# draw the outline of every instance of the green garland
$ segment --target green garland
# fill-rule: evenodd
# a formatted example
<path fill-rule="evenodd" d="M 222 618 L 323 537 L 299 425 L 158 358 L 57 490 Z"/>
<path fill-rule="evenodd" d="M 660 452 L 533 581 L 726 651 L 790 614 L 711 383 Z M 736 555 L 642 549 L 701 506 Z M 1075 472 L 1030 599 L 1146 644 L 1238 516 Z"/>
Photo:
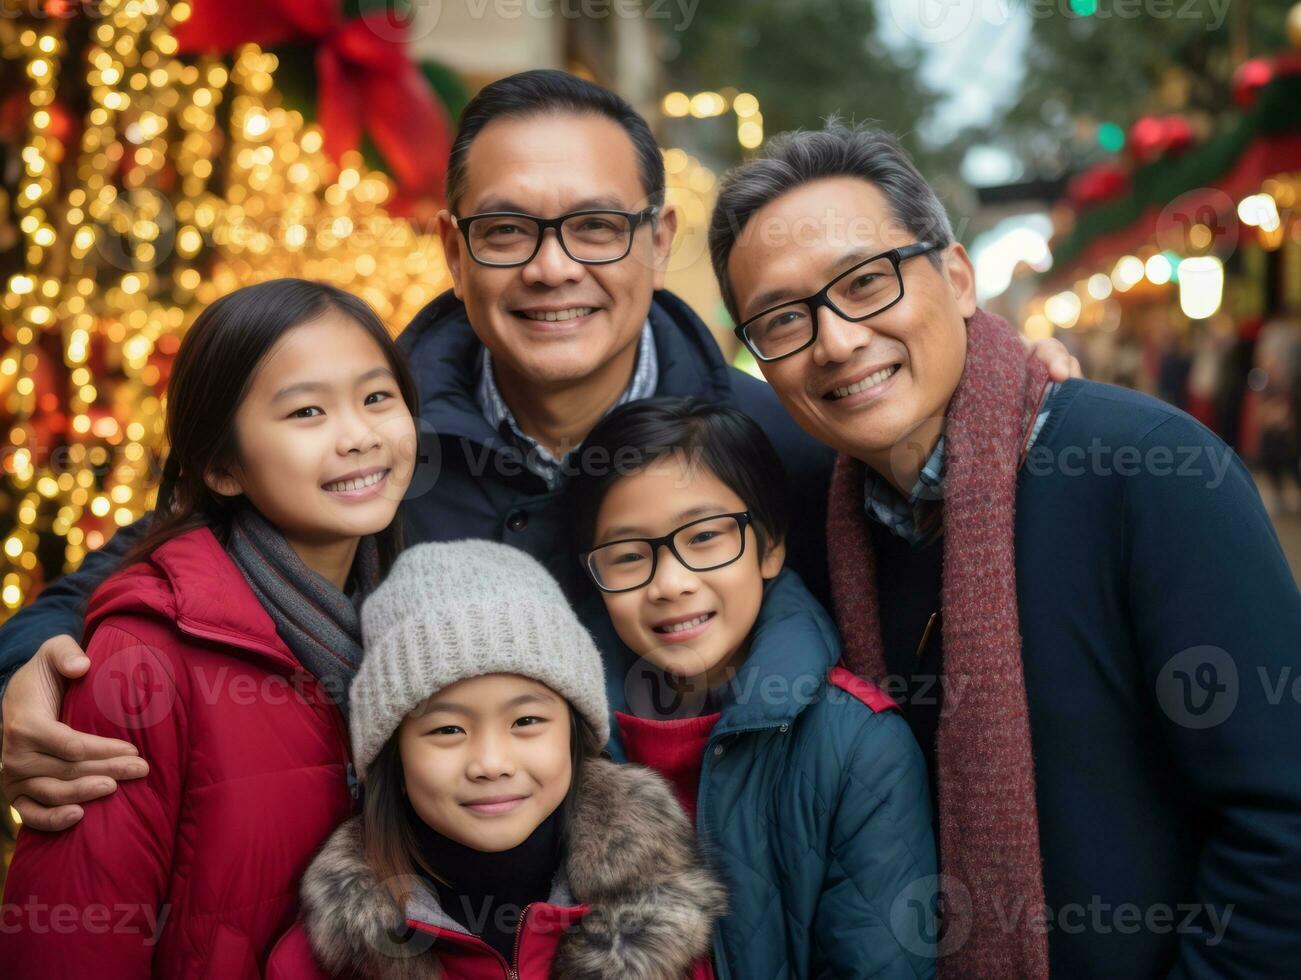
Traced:
<path fill-rule="evenodd" d="M 1216 135 L 1177 157 L 1159 160 L 1133 172 L 1131 190 L 1124 198 L 1084 210 L 1077 215 L 1074 228 L 1054 250 L 1054 265 L 1059 268 L 1070 264 L 1098 239 L 1121 231 L 1133 224 L 1151 207 L 1162 207 L 1188 191 L 1211 186 L 1231 169 L 1252 141 L 1260 136 L 1275 135 L 1301 128 L 1301 75 L 1278 76 L 1261 90 L 1256 101 L 1234 127 Z"/>

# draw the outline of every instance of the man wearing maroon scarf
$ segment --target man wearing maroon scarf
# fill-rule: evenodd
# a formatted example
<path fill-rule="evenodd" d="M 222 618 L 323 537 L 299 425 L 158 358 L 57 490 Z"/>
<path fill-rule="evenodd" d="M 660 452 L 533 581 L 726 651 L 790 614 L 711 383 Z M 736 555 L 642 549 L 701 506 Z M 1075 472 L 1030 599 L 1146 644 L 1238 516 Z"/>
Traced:
<path fill-rule="evenodd" d="M 929 946 L 944 976 L 1289 977 L 1301 961 L 1301 691 L 1301 598 L 1248 472 L 1223 443 L 1183 413 L 1143 395 L 1078 379 L 1050 385 L 1041 367 L 1026 360 L 1010 326 L 976 307 L 972 265 L 934 194 L 898 144 L 884 133 L 831 123 L 823 131 L 782 136 L 725 182 L 710 231 L 711 257 L 738 332 L 794 420 L 839 454 L 829 496 L 828 558 L 847 666 L 896 694 L 932 768 L 942 875 L 916 885 L 914 900 L 940 895 L 945 927 L 937 937 L 916 933 L 908 908 L 879 910 L 909 941 Z"/>

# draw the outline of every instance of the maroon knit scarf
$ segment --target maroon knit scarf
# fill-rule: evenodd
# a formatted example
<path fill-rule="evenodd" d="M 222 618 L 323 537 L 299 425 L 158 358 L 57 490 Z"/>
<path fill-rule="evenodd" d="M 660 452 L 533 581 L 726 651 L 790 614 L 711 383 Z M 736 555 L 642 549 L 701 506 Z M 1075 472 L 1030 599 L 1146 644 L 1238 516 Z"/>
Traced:
<path fill-rule="evenodd" d="M 944 930 L 939 967 L 941 977 L 1039 978 L 1048 976 L 1046 936 L 1034 925 L 1044 906 L 1034 774 L 1021 654 L 1014 559 L 1014 494 L 1022 448 L 1048 382 L 1044 365 L 1027 359 L 1014 331 L 1001 319 L 979 310 L 967 322 L 967 363 L 946 417 L 942 618 L 945 677 L 962 677 L 961 696 L 946 701 L 937 736 L 939 834 L 944 880 Z M 844 641 L 844 662 L 851 671 L 880 683 L 888 675 L 881 636 L 875 562 L 864 509 L 864 465 L 842 454 L 835 465 L 829 501 L 828 546 L 833 598 Z"/>

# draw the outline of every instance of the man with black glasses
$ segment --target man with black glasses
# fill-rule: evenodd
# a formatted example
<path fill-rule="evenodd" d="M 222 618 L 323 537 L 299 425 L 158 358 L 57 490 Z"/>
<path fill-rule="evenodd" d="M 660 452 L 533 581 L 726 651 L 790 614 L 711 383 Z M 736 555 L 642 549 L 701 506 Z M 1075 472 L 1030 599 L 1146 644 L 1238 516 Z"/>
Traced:
<path fill-rule="evenodd" d="M 618 647 L 599 602 L 593 604 L 566 536 L 564 484 L 575 466 L 617 466 L 617 460 L 585 460 L 576 449 L 599 419 L 616 405 L 654 395 L 692 396 L 733 405 L 754 417 L 778 447 L 800 501 L 787 558 L 818 596 L 826 596 L 825 503 L 832 453 L 796 427 L 766 384 L 729 366 L 700 318 L 662 285 L 678 216 L 666 202 L 662 156 L 646 122 L 615 93 L 560 72 L 534 70 L 487 86 L 465 109 L 449 161 L 446 211 L 438 227 L 455 286 L 419 313 L 400 338 L 421 390 L 422 456 L 406 506 L 410 542 L 481 537 L 510 543 L 541 559 L 572 596 L 588 595 L 587 623 L 612 657 Z M 3 790 L 31 827 L 63 830 L 81 818 L 80 804 L 114 791 L 116 779 L 144 775 L 144 763 L 122 742 L 79 735 L 56 722 L 63 681 L 85 671 L 79 606 L 138 537 L 146 518 L 119 532 L 75 573 L 55 583 L 0 631 L 0 681 L 31 659 L 10 681 L 4 696 Z M 1035 350 L 1064 377 L 1073 359 L 1056 343 Z M 622 703 L 620 670 L 608 670 L 615 704 Z"/>
<path fill-rule="evenodd" d="M 1301 597 L 1250 475 L 1230 448 L 1183 412 L 1139 393 L 1077 379 L 1054 385 L 1011 339 L 1005 324 L 976 306 L 974 269 L 935 193 L 894 139 L 880 131 L 831 123 L 821 131 L 785 134 L 725 179 L 709 234 L 712 261 L 738 331 L 787 409 L 809 433 L 838 452 L 829 502 L 828 555 L 846 666 L 896 694 L 934 775 L 941 875 L 918 883 L 911 898 L 943 895 L 944 928 L 937 937 L 889 909 L 898 937 L 938 955 L 942 977 L 1292 977 L 1301 961 L 1301 705 L 1279 682 L 1301 669 Z M 830 213 L 849 234 L 812 233 L 793 243 L 782 231 Z"/>

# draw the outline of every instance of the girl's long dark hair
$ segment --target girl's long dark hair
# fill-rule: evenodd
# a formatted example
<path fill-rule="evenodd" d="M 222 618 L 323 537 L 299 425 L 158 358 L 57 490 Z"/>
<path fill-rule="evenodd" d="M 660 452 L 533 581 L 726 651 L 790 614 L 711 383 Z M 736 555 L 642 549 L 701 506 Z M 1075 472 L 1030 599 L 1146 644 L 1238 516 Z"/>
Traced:
<path fill-rule="evenodd" d="M 367 862 L 399 910 L 404 909 L 414 884 L 414 877 L 419 874 L 441 880 L 439 869 L 430 866 L 421 853 L 415 821 L 420 820 L 404 792 L 405 781 L 397 731 L 386 742 L 366 772 L 362 819 L 364 849 Z M 561 806 L 562 847 L 567 822 L 565 818 L 581 788 L 583 762 L 602 756 L 599 739 L 589 722 L 571 707 L 571 784 Z"/>
<path fill-rule="evenodd" d="M 172 366 L 168 385 L 166 429 L 169 448 L 154 514 L 146 535 L 126 554 L 123 565 L 146 558 L 163 543 L 198 527 L 208 526 L 221 536 L 234 512 L 245 503 L 243 497 L 228 497 L 212 492 L 203 476 L 214 468 L 224 469 L 239 461 L 234 417 L 246 395 L 257 366 L 277 342 L 292 329 L 334 310 L 349 317 L 379 345 L 391 367 L 403 400 L 415 419 L 419 413 L 417 389 L 404 357 L 376 314 L 364 301 L 336 287 L 303 279 L 281 278 L 245 287 L 218 299 L 202 311 L 184 337 Z M 402 547 L 402 512 L 400 507 L 389 526 L 376 534 L 382 574 L 386 574 Z"/>

